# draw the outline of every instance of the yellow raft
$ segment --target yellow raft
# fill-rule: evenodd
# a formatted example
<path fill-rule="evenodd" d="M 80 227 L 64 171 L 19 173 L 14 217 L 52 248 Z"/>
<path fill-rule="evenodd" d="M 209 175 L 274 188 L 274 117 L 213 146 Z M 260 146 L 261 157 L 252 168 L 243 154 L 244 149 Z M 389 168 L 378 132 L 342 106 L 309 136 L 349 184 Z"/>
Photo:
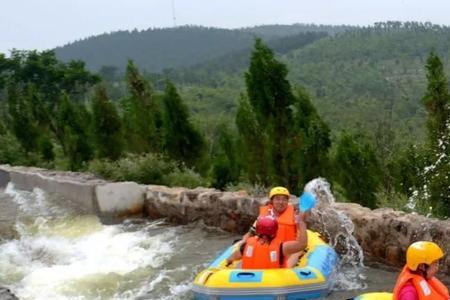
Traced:
<path fill-rule="evenodd" d="M 337 255 L 333 248 L 324 242 L 317 233 L 308 230 L 308 251 L 300 260 L 297 266 L 293 268 L 250 270 L 239 269 L 240 261 L 234 262 L 232 266 L 226 267 L 226 259 L 239 245 L 234 245 L 228 248 L 211 263 L 208 268 L 199 273 L 194 280 L 193 290 L 195 298 L 201 300 L 213 299 L 218 300 L 256 299 L 269 300 L 287 300 L 314 299 L 324 297 L 330 293 L 334 280 L 335 268 L 337 261 Z"/>
<path fill-rule="evenodd" d="M 393 294 L 391 293 L 368 293 L 359 296 L 355 298 L 352 299 L 356 300 L 392 300 L 393 298 Z"/>

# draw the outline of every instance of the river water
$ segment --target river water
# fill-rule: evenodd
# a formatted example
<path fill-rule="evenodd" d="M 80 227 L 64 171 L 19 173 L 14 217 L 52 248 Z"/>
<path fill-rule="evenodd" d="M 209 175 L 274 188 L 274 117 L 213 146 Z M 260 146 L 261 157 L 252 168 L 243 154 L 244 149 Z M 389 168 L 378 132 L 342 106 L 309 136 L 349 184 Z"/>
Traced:
<path fill-rule="evenodd" d="M 204 225 L 200 223 L 181 226 L 170 225 L 161 220 L 129 220 L 117 225 L 102 225 L 96 216 L 83 214 L 75 205 L 49 196 L 37 189 L 32 192 L 17 191 L 11 184 L 1 193 L 3 201 L 10 201 L 18 206 L 15 228 L 19 236 L 15 239 L 0 239 L 0 286 L 7 286 L 21 299 L 192 299 L 191 284 L 196 273 L 200 271 L 234 240 L 237 236 Z M 359 264 L 348 264 L 340 267 L 334 291 L 325 299 L 346 299 L 364 292 L 382 290 L 391 290 L 397 273 L 393 271 L 365 267 Z"/>

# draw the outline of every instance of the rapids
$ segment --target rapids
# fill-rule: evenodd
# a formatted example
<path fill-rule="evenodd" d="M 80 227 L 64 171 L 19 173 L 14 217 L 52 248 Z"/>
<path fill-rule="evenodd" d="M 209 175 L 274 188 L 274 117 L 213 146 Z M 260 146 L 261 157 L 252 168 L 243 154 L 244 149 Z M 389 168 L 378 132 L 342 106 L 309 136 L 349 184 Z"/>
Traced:
<path fill-rule="evenodd" d="M 15 227 L 17 234 L 16 238 L 0 238 L 0 286 L 8 287 L 21 299 L 192 299 L 190 288 L 195 275 L 234 240 L 237 236 L 199 223 L 180 226 L 165 223 L 164 220 L 153 220 L 132 219 L 116 225 L 102 225 L 96 216 L 83 214 L 76 206 L 55 197 L 50 197 L 41 190 L 36 189 L 32 192 L 18 191 L 10 183 L 5 191 L 0 191 L 3 201 L 9 201 L 18 207 Z M 370 291 L 392 289 L 397 273 L 393 271 L 367 267 L 359 263 L 349 263 L 347 257 L 339 268 L 335 290 L 327 299 L 343 299 Z M 357 255 L 363 255 L 357 251 Z"/>

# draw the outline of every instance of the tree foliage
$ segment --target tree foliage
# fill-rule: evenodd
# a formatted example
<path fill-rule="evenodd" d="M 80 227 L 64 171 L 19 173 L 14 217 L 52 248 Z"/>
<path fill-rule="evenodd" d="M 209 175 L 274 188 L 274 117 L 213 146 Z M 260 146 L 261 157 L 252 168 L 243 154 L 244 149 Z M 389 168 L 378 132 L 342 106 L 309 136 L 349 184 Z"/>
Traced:
<path fill-rule="evenodd" d="M 163 99 L 164 109 L 164 150 L 172 159 L 186 163 L 190 167 L 199 167 L 199 164 L 205 153 L 205 142 L 198 130 L 190 123 L 188 109 L 185 104 L 184 104 L 175 87 L 170 81 L 167 81 L 165 92 Z"/>
<path fill-rule="evenodd" d="M 347 133 L 343 133 L 337 143 L 334 161 L 335 161 L 336 179 L 344 189 L 346 196 L 350 201 L 359 203 L 365 206 L 372 208 L 376 207 L 376 193 L 380 183 L 380 171 L 379 164 L 375 152 L 371 143 L 360 136 L 351 135 Z"/>
<path fill-rule="evenodd" d="M 327 127 L 320 119 L 305 93 L 300 93 L 299 97 L 295 97 L 287 77 L 288 70 L 284 64 L 276 60 L 273 52 L 257 38 L 250 62 L 249 70 L 245 74 L 248 102 L 245 98 L 241 101 L 236 121 L 241 137 L 241 144 L 246 152 L 246 170 L 253 182 L 258 182 L 268 185 L 276 184 L 289 186 L 294 191 L 298 191 L 301 185 L 311 176 L 318 175 L 316 171 L 322 170 L 327 152 L 330 145 Z M 314 149 L 318 150 L 316 159 L 313 158 L 313 164 L 320 164 L 314 169 L 308 169 L 307 158 L 301 157 Z"/>
<path fill-rule="evenodd" d="M 139 71 L 132 61 L 129 60 L 126 73 L 126 78 L 128 89 L 128 96 L 122 101 L 122 105 L 124 125 L 125 132 L 127 133 L 128 145 L 128 150 L 137 153 L 161 150 L 162 145 L 161 124 L 162 117 L 159 106 L 156 102 L 150 83 L 139 73 Z"/>
<path fill-rule="evenodd" d="M 123 150 L 124 144 L 121 119 L 114 104 L 108 99 L 104 86 L 100 85 L 96 88 L 96 93 L 92 103 L 92 115 L 93 120 L 92 124 L 94 139 L 96 146 L 97 158 L 108 158 L 113 160 L 118 159 L 121 155 Z"/>

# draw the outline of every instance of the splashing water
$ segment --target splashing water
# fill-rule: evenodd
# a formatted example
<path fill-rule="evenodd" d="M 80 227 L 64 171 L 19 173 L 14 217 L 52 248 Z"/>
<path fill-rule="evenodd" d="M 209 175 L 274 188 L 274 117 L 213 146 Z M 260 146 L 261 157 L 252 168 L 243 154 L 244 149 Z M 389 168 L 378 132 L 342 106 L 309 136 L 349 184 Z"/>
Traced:
<path fill-rule="evenodd" d="M 312 218 L 319 220 L 316 230 L 322 233 L 329 242 L 332 247 L 339 253 L 340 259 L 337 269 L 337 278 L 334 290 L 344 290 L 361 289 L 366 287 L 364 281 L 366 277 L 363 272 L 364 268 L 363 261 L 364 257 L 362 249 L 353 235 L 354 226 L 350 218 L 341 211 L 336 210 L 335 205 L 336 202 L 330 188 L 330 184 L 323 178 L 318 178 L 309 182 L 305 187 L 305 191 L 313 193 L 318 198 L 318 204 L 312 211 Z"/>

